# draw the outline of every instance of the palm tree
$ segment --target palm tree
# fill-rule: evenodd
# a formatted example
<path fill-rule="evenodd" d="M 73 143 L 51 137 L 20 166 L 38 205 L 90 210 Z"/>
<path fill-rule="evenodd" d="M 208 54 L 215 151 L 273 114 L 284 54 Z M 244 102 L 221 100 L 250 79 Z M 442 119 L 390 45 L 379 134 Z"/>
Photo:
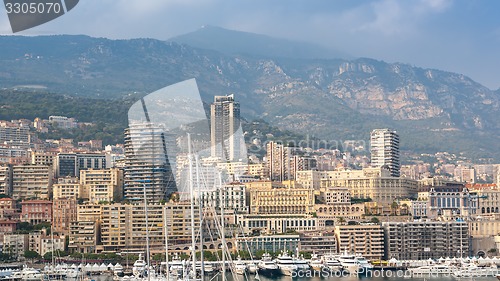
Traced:
<path fill-rule="evenodd" d="M 345 224 L 346 221 L 344 217 L 339 217 L 337 218 L 337 222 L 340 226 L 341 225 Z"/>
<path fill-rule="evenodd" d="M 392 215 L 396 215 L 396 212 L 399 207 L 399 204 L 397 202 L 393 202 L 391 205 L 391 211 Z"/>

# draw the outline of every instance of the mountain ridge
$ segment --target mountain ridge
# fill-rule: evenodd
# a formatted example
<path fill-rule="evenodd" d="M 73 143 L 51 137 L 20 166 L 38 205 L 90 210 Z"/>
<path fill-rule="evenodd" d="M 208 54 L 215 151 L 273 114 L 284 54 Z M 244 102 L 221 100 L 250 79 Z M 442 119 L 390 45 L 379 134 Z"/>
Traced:
<path fill-rule="evenodd" d="M 464 75 L 432 69 L 426 69 L 400 63 L 388 63 L 372 59 L 362 58 L 353 60 L 335 59 L 274 58 L 224 54 L 216 51 L 191 47 L 187 45 L 150 39 L 116 40 L 83 36 L 51 36 L 29 37 L 8 36 L 0 38 L 0 87 L 8 88 L 33 85 L 45 87 L 45 91 L 58 92 L 77 96 L 82 95 L 93 97 L 118 98 L 129 95 L 143 95 L 170 84 L 196 77 L 203 100 L 210 103 L 215 95 L 234 93 L 241 104 L 243 115 L 249 118 L 262 117 L 274 125 L 331 140 L 367 140 L 371 129 L 379 127 L 390 127 L 400 131 L 403 149 L 419 152 L 433 152 L 449 150 L 455 153 L 465 153 L 473 157 L 493 157 L 500 160 L 500 127 L 497 117 L 500 112 L 500 90 L 492 91 Z"/>
<path fill-rule="evenodd" d="M 352 56 L 336 50 L 305 42 L 279 38 L 254 33 L 231 30 L 215 26 L 206 25 L 199 29 L 192 32 L 177 36 L 168 39 L 167 42 L 174 42 L 187 45 L 198 48 L 210 50 L 214 50 L 227 55 L 241 55 L 270 58 L 275 57 L 302 58 L 314 59 L 315 58 L 352 58 Z"/>

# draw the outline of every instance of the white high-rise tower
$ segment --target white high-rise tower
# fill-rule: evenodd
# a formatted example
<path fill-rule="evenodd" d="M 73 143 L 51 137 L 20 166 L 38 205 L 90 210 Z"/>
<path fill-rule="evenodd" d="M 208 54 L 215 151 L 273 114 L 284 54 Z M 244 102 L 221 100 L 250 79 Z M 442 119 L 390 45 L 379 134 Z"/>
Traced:
<path fill-rule="evenodd" d="M 370 142 L 371 162 L 372 167 L 380 167 L 384 166 L 388 168 L 390 172 L 393 177 L 400 177 L 400 157 L 399 136 L 396 132 L 389 129 L 376 129 L 371 132 Z"/>

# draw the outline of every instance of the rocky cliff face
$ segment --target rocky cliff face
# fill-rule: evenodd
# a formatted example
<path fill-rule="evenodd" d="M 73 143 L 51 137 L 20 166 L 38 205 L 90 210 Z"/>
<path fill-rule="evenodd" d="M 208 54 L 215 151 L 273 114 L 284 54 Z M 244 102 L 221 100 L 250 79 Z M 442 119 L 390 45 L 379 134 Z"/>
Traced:
<path fill-rule="evenodd" d="M 24 37 L 0 37 L 0 85 L 5 88 L 20 85 L 40 85 L 51 91 L 100 97 L 117 97 L 134 91 L 146 93 L 185 79 L 197 78 L 201 93 L 207 102 L 211 102 L 214 95 L 234 93 L 242 105 L 243 114 L 249 119 L 262 117 L 285 128 L 322 137 L 335 138 L 366 139 L 368 132 L 375 127 L 393 127 L 409 135 L 404 138 L 426 142 L 431 150 L 447 150 L 445 145 L 435 146 L 435 141 L 426 139 L 437 135 L 418 138 L 431 130 L 451 144 L 458 137 L 468 138 L 474 134 L 479 134 L 495 146 L 486 145 L 485 151 L 500 150 L 499 140 L 500 132 L 500 90 L 492 91 L 461 74 L 421 68 L 399 63 L 390 63 L 369 59 L 344 60 L 340 59 L 313 59 L 267 58 L 239 55 L 226 55 L 212 51 L 192 48 L 188 46 L 148 39 L 124 40 L 112 40 L 75 36 Z M 470 142 L 476 141 L 474 137 L 470 137 Z M 462 132 L 452 134 L 442 132 Z M 456 150 L 464 150 L 462 146 Z"/>

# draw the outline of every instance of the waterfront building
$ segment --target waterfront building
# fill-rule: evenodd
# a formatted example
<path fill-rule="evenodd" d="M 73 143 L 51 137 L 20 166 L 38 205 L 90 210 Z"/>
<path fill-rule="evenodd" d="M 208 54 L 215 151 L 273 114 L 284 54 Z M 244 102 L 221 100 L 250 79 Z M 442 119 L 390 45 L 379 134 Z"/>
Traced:
<path fill-rule="evenodd" d="M 500 234 L 500 217 L 495 215 L 493 218 L 487 218 L 472 220 L 468 222 L 469 226 L 470 236 L 476 238 L 487 238 L 495 236 Z"/>
<path fill-rule="evenodd" d="M 236 223 L 239 224 L 245 234 L 275 234 L 293 232 L 314 231 L 319 229 L 318 218 L 311 216 L 313 215 L 297 214 L 240 214 L 236 216 Z"/>
<path fill-rule="evenodd" d="M 300 243 L 300 237 L 297 233 L 292 235 L 272 235 L 260 236 L 238 237 L 236 240 L 236 249 L 239 251 L 250 251 L 255 257 L 255 253 L 265 251 L 263 252 L 271 253 L 277 255 L 286 250 L 295 253 L 299 247 Z"/>
<path fill-rule="evenodd" d="M 65 236 L 57 236 L 47 235 L 45 230 L 38 232 L 33 232 L 28 235 L 28 244 L 29 242 L 28 250 L 36 252 L 40 255 L 43 256 L 47 253 L 55 251 L 65 251 Z"/>
<path fill-rule="evenodd" d="M 191 246 L 191 232 L 192 228 L 191 223 L 191 207 L 189 202 L 179 202 L 177 203 L 169 203 L 164 206 L 164 215 L 166 219 L 166 229 L 168 230 L 169 244 L 172 248 L 172 251 L 180 252 L 179 251 L 187 252 Z M 196 205 L 194 211 L 195 216 L 193 221 L 194 227 L 197 232 L 200 228 L 200 220 L 198 215 L 199 209 Z M 209 249 L 213 250 L 217 250 L 221 247 L 216 247 L 212 245 Z M 209 236 L 205 235 L 203 236 L 207 237 Z"/>
<path fill-rule="evenodd" d="M 347 251 L 347 253 L 360 254 L 366 258 L 372 260 L 380 260 L 384 255 L 384 232 L 382 228 L 379 224 L 360 224 L 358 225 L 339 225 L 335 226 L 335 233 L 338 243 L 338 251 L 341 252 Z"/>
<path fill-rule="evenodd" d="M 314 253 L 319 255 L 323 255 L 328 254 L 337 253 L 338 249 L 337 243 L 337 239 L 334 232 L 316 231 L 310 232 L 304 232 L 300 234 L 300 242 L 299 249 L 301 252 L 305 252 Z"/>
<path fill-rule="evenodd" d="M 417 260 L 438 259 L 441 257 L 465 257 L 469 256 L 469 232 L 467 223 L 463 221 L 433 221 L 421 220 L 423 221 L 401 222 L 382 222 L 385 235 L 385 257 L 387 260 L 393 258 L 400 260 Z"/>
<path fill-rule="evenodd" d="M 117 203 L 113 204 L 106 204 L 101 206 L 101 241 L 103 249 L 105 252 L 124 250 L 140 251 L 144 249 L 144 242 L 146 238 L 146 227 L 149 231 L 150 249 L 164 249 L 165 245 L 164 240 L 164 228 L 163 205 L 155 204 L 148 204 L 147 208 L 148 212 L 148 219 L 149 225 L 146 224 L 144 204 L 124 204 Z"/>

